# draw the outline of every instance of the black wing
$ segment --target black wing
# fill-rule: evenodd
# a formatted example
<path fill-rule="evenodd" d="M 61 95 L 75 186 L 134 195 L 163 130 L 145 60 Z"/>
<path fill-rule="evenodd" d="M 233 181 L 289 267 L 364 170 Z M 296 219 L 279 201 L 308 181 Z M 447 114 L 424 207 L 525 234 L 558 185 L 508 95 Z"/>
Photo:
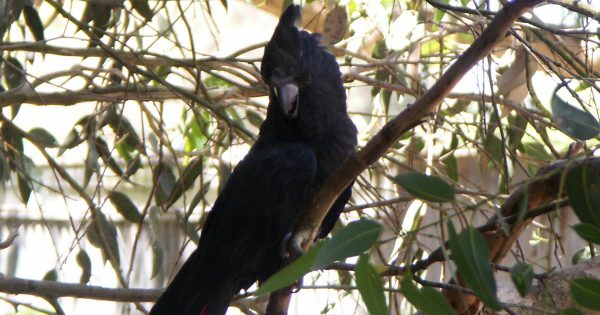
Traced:
<path fill-rule="evenodd" d="M 258 280 L 264 280 L 280 267 L 282 260 L 281 243 L 285 234 L 291 232 L 294 224 L 306 203 L 306 193 L 314 179 L 317 165 L 315 154 L 308 146 L 301 144 L 270 143 L 264 139 L 258 141 L 249 153 L 236 167 L 216 201 L 203 229 L 198 248 L 186 262 L 153 309 L 151 314 L 223 314 L 233 295 L 243 288 L 247 288 Z"/>

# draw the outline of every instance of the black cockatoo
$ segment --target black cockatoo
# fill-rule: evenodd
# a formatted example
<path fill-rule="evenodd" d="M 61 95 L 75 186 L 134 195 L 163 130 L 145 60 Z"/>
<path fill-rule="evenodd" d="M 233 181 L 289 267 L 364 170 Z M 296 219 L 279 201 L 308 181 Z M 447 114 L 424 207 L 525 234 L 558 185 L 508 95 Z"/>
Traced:
<path fill-rule="evenodd" d="M 355 152 L 357 130 L 346 112 L 346 96 L 338 65 L 334 57 L 319 46 L 319 35 L 299 30 L 296 26 L 301 17 L 300 7 L 292 4 L 284 12 L 264 53 L 261 66 L 262 79 L 269 85 L 270 95 L 267 116 L 260 128 L 259 137 L 249 152 L 233 171 L 210 212 L 202 231 L 198 247 L 188 259 L 152 309 L 150 314 L 220 315 L 225 313 L 232 297 L 242 289 L 246 289 L 257 281 L 264 281 L 281 267 L 284 260 L 283 249 L 290 233 L 321 185 L 333 171 Z M 349 186 L 331 208 L 321 227 L 320 237 L 325 237 L 333 227 L 351 194 Z"/>

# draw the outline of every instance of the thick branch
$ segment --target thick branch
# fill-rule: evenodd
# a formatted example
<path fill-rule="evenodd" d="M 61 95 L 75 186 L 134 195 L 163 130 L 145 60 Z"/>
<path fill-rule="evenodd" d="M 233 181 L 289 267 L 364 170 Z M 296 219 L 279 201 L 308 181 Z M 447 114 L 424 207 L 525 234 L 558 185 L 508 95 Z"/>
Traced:
<path fill-rule="evenodd" d="M 322 220 L 341 191 L 346 187 L 364 170 L 379 159 L 400 136 L 416 124 L 424 117 L 435 109 L 464 75 L 484 57 L 488 55 L 497 44 L 503 39 L 512 23 L 523 13 L 541 2 L 541 0 L 518 0 L 509 3 L 499 12 L 482 34 L 427 92 L 412 105 L 389 122 L 369 141 L 365 147 L 352 157 L 334 173 L 324 185 L 310 207 L 309 211 L 298 226 L 294 240 L 295 244 L 302 244 L 306 247 L 311 244 Z"/>

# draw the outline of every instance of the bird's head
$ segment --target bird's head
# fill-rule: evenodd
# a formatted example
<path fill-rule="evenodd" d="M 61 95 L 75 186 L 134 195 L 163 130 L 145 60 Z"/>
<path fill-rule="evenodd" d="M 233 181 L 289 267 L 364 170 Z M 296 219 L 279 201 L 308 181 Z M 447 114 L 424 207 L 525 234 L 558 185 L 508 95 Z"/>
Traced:
<path fill-rule="evenodd" d="M 278 104 L 285 118 L 290 119 L 294 119 L 298 116 L 299 106 L 299 91 L 305 83 L 306 79 L 302 75 L 303 71 L 302 56 L 302 38 L 301 31 L 298 30 L 297 25 L 301 20 L 301 10 L 299 6 L 295 5 L 290 5 L 282 15 L 271 39 L 265 49 L 261 65 L 261 74 L 264 81 L 269 85 L 271 97 L 271 100 Z"/>

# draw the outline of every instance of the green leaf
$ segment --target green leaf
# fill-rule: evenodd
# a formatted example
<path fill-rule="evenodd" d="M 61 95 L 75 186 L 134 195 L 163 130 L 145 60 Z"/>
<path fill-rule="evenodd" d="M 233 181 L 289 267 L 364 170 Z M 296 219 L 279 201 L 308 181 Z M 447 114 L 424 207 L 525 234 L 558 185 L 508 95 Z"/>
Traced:
<path fill-rule="evenodd" d="M 371 220 L 361 220 L 352 222 L 333 235 L 333 237 L 324 244 L 322 249 L 317 256 L 312 269 L 320 269 L 328 265 L 333 262 L 361 254 L 372 247 L 378 239 L 383 227 L 378 223 Z"/>
<path fill-rule="evenodd" d="M 580 249 L 575 252 L 571 259 L 572 264 L 575 265 L 581 262 L 586 260 L 591 259 L 591 252 L 589 246 Z"/>
<path fill-rule="evenodd" d="M 565 183 L 565 187 L 572 207 L 580 221 L 594 226 L 600 228 L 600 204 L 600 177 L 596 170 L 585 164 L 574 167 L 568 172 Z"/>
<path fill-rule="evenodd" d="M 588 112 L 584 111 L 569 104 L 561 99 L 557 94 L 560 86 L 553 93 L 551 104 L 553 119 L 556 123 L 559 129 L 571 137 L 581 140 L 587 140 L 596 137 L 600 131 L 600 124 L 594 116 Z"/>
<path fill-rule="evenodd" d="M 115 207 L 118 212 L 127 220 L 134 223 L 138 223 L 143 219 L 137 207 L 126 194 L 117 191 L 113 191 L 108 194 L 109 200 Z"/>
<path fill-rule="evenodd" d="M 430 315 L 445 315 L 456 314 L 442 294 L 442 293 L 435 289 L 427 287 L 423 287 L 420 291 L 413 282 L 412 278 L 408 272 L 402 279 L 400 291 L 409 302 L 419 310 Z"/>
<path fill-rule="evenodd" d="M 528 122 L 524 117 L 518 114 L 508 116 L 508 131 L 507 129 L 509 147 L 513 150 L 520 145 L 524 135 L 527 128 Z"/>
<path fill-rule="evenodd" d="M 46 129 L 37 127 L 39 128 L 32 128 L 28 133 L 29 135 L 32 139 L 33 140 L 39 144 L 44 147 L 56 147 L 59 145 L 57 141 L 52 134 L 49 133 Z"/>
<path fill-rule="evenodd" d="M 33 6 L 25 5 L 23 11 L 25 19 L 26 24 L 34 36 L 37 41 L 44 40 L 44 27 L 37 10 Z"/>
<path fill-rule="evenodd" d="M 442 179 L 438 177 L 415 172 L 408 172 L 395 177 L 395 181 L 407 191 L 414 196 L 425 201 L 436 202 L 446 202 L 453 201 L 455 197 L 455 189 Z"/>
<path fill-rule="evenodd" d="M 92 266 L 91 261 L 86 251 L 82 250 L 77 253 L 76 259 L 77 263 L 82 270 L 82 272 L 80 278 L 80 284 L 84 284 L 88 283 L 91 277 L 91 270 Z"/>
<path fill-rule="evenodd" d="M 305 274 L 312 270 L 314 262 L 324 243 L 325 242 L 319 242 L 304 254 L 293 262 L 276 273 L 263 283 L 256 292 L 256 296 L 262 296 L 290 285 L 299 279 Z"/>
<path fill-rule="evenodd" d="M 47 281 L 57 281 L 58 279 L 58 274 L 56 270 L 57 269 L 51 269 L 45 274 L 42 280 Z"/>
<path fill-rule="evenodd" d="M 600 311 L 600 280 L 595 279 L 591 278 L 578 278 L 570 281 L 569 285 L 570 289 L 570 294 L 574 301 L 575 301 L 580 305 L 589 308 L 593 310 Z"/>
<path fill-rule="evenodd" d="M 126 169 L 123 176 L 127 178 L 128 178 L 134 174 L 138 171 L 141 165 L 141 159 L 139 155 L 137 155 L 132 159 L 128 161 Z"/>
<path fill-rule="evenodd" d="M 88 141 L 88 151 L 87 156 L 85 161 L 84 176 L 83 183 L 83 187 L 87 187 L 89 183 L 94 172 L 98 170 L 99 164 L 98 166 L 98 161 L 99 155 L 94 142 L 92 141 Z"/>
<path fill-rule="evenodd" d="M 79 138 L 79 134 L 76 129 L 72 129 L 67 135 L 60 147 L 57 155 L 60 156 L 68 149 L 75 147 L 76 145 L 80 143 Z"/>
<path fill-rule="evenodd" d="M 379 275 L 373 266 L 369 262 L 369 254 L 362 254 L 360 257 L 356 266 L 355 277 L 356 275 L 356 284 L 364 302 L 370 314 L 374 315 L 381 314 L 389 314 L 385 299 L 382 281 Z"/>
<path fill-rule="evenodd" d="M 500 310 L 501 306 L 498 301 L 496 295 L 496 283 L 493 275 L 493 271 L 489 259 L 489 251 L 487 243 L 481 233 L 472 227 L 467 227 L 459 234 L 457 234 L 452 222 L 448 221 L 449 238 L 450 249 L 452 254 L 451 258 L 455 263 L 460 274 L 465 283 L 472 289 L 477 297 L 487 306 L 495 310 Z"/>
<path fill-rule="evenodd" d="M 27 204 L 30 197 L 30 195 L 32 191 L 29 180 L 25 177 L 21 175 L 17 175 L 17 181 L 19 192 L 21 199 L 25 205 Z"/>
<path fill-rule="evenodd" d="M 584 223 L 580 223 L 572 226 L 572 227 L 579 236 L 589 242 L 600 245 L 600 228 L 598 228 L 590 224 Z"/>
<path fill-rule="evenodd" d="M 187 213 L 192 213 L 193 210 L 200 202 L 206 195 L 209 191 L 210 187 L 210 181 L 208 181 L 204 183 L 203 184 L 196 194 L 193 197 L 188 206 Z"/>
<path fill-rule="evenodd" d="M 112 257 L 118 267 L 120 264 L 119 248 L 117 240 L 117 229 L 113 222 L 108 221 L 104 214 L 99 211 L 88 227 L 86 234 L 88 239 L 92 245 L 100 249 L 102 254 L 103 259 L 106 263 Z"/>
<path fill-rule="evenodd" d="M 444 163 L 446 173 L 448 177 L 455 181 L 458 181 L 458 167 L 457 160 L 453 153 L 448 155 L 442 161 L 443 165 Z"/>
<path fill-rule="evenodd" d="M 158 185 L 156 190 L 155 199 L 158 205 L 163 205 L 167 203 L 170 195 L 175 186 L 176 180 L 175 176 L 172 169 L 168 164 L 162 162 L 154 168 L 154 184 Z"/>
<path fill-rule="evenodd" d="M 9 89 L 13 89 L 19 86 L 25 82 L 25 77 L 24 73 L 25 73 L 24 69 L 21 63 L 15 58 L 10 56 L 5 59 L 4 66 L 4 78 L 9 88 Z"/>
<path fill-rule="evenodd" d="M 250 123 L 251 124 L 256 127 L 260 127 L 262 124 L 264 120 L 264 118 L 253 110 L 246 110 L 246 117 L 247 119 Z"/>
<path fill-rule="evenodd" d="M 532 286 L 534 273 L 533 272 L 533 268 L 528 264 L 521 262 L 517 262 L 510 270 L 512 280 L 520 295 L 524 298 L 530 291 Z"/>
<path fill-rule="evenodd" d="M 586 315 L 586 314 L 579 310 L 575 308 L 567 308 L 560 310 L 560 311 L 559 315 Z"/>
<path fill-rule="evenodd" d="M 148 0 L 131 0 L 131 3 L 134 10 L 139 14 L 147 21 L 151 21 L 154 14 L 149 6 L 149 4 Z"/>
<path fill-rule="evenodd" d="M 168 205 L 173 205 L 181 196 L 183 192 L 190 188 L 198 177 L 203 171 L 203 160 L 200 156 L 200 158 L 193 158 L 186 167 L 182 173 L 181 177 L 175 182 L 174 187 L 169 197 Z"/>
<path fill-rule="evenodd" d="M 162 270 L 163 263 L 164 257 L 164 251 L 162 247 L 158 241 L 154 241 L 152 244 L 152 270 L 150 279 L 152 279 L 156 277 Z"/>

